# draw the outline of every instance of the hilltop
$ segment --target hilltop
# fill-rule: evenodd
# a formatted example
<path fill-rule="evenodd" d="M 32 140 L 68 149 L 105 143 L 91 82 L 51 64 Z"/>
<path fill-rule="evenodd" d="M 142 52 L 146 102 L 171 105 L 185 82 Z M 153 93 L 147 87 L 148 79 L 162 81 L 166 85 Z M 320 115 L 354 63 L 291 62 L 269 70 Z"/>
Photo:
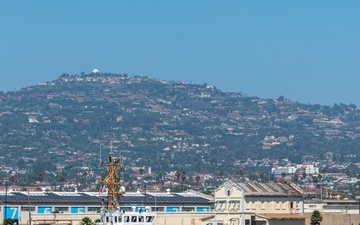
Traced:
<path fill-rule="evenodd" d="M 45 173 L 50 181 L 60 174 L 70 179 L 75 179 L 82 173 L 100 174 L 99 161 L 105 160 L 110 148 L 123 159 L 126 166 L 130 168 L 151 168 L 152 172 L 159 173 L 182 170 L 192 173 L 216 173 L 221 170 L 228 174 L 235 174 L 242 168 L 248 166 L 258 167 L 260 171 L 270 173 L 268 168 L 284 159 L 294 163 L 311 163 L 334 170 L 350 168 L 353 173 L 359 172 L 353 164 L 360 161 L 360 112 L 354 104 L 336 104 L 332 107 L 315 104 L 303 104 L 289 100 L 281 96 L 277 99 L 264 99 L 240 93 L 225 92 L 206 84 L 191 84 L 186 82 L 161 80 L 123 74 L 92 74 L 71 75 L 63 74 L 58 79 L 18 90 L 0 94 L 0 165 L 3 165 L 2 176 L 14 174 L 24 181 L 36 180 L 36 174 Z M 102 159 L 98 158 L 102 149 Z"/>

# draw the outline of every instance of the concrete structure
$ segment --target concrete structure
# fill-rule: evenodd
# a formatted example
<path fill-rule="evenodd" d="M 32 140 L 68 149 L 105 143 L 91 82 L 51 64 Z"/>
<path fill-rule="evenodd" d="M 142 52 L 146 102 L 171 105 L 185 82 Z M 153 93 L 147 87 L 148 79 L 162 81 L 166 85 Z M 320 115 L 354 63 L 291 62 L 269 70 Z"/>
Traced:
<path fill-rule="evenodd" d="M 98 193 L 76 192 L 24 192 L 12 191 L 10 192 L 0 192 L 0 222 L 5 218 L 13 218 L 18 225 L 33 224 L 65 224 L 78 225 L 84 216 L 96 219 L 100 218 L 100 213 L 102 202 L 106 200 L 105 196 Z M 145 207 L 150 211 L 155 212 L 159 215 L 156 222 L 158 225 L 181 224 L 188 224 L 201 225 L 201 219 L 213 215 L 214 197 L 193 191 L 186 191 L 188 192 L 176 193 L 165 192 L 161 193 L 148 193 L 145 195 L 139 192 L 129 192 L 120 197 L 120 207 L 124 210 L 137 210 Z"/>
<path fill-rule="evenodd" d="M 316 210 L 323 214 L 345 214 L 347 215 L 352 214 L 357 215 L 355 214 L 360 214 L 360 207 L 359 200 L 321 200 L 317 199 L 315 200 L 306 200 L 304 203 L 304 213 L 308 213 L 309 214 Z"/>

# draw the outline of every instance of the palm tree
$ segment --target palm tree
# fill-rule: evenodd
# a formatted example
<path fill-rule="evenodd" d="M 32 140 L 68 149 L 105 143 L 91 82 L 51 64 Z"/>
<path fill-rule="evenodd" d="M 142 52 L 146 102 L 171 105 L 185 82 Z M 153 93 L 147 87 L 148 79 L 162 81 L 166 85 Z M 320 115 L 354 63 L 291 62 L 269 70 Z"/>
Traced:
<path fill-rule="evenodd" d="M 219 172 L 218 170 L 218 174 L 222 180 L 222 177 L 223 179 L 224 174 L 222 170 L 220 170 Z"/>
<path fill-rule="evenodd" d="M 318 174 L 317 178 L 318 176 L 318 180 L 320 180 L 324 177 L 320 174 Z"/>
<path fill-rule="evenodd" d="M 200 177 L 199 175 L 196 175 L 195 179 L 197 183 L 197 186 L 199 186 L 199 182 L 201 178 Z M 199 187 L 198 190 L 199 192 Z"/>
<path fill-rule="evenodd" d="M 37 177 L 39 178 L 40 182 L 42 182 L 44 175 L 42 172 L 40 173 L 39 173 Z"/>
<path fill-rule="evenodd" d="M 10 179 L 10 181 L 13 183 L 11 184 L 15 184 L 16 178 L 15 176 L 11 176 Z"/>
<path fill-rule="evenodd" d="M 60 174 L 59 179 L 61 183 L 61 188 L 63 191 L 65 178 L 62 174 L 61 176 Z"/>
<path fill-rule="evenodd" d="M 244 170 L 242 169 L 239 170 L 239 175 L 242 176 L 244 175 Z"/>
<path fill-rule="evenodd" d="M 302 178 L 305 179 L 306 179 L 307 175 L 307 173 L 305 172 L 302 173 Z"/>
<path fill-rule="evenodd" d="M 319 180 L 319 177 L 317 176 L 313 176 L 312 178 L 314 183 L 316 184 Z"/>
<path fill-rule="evenodd" d="M 342 192 L 340 195 L 340 199 L 343 200 L 346 196 L 345 192 Z"/>
<path fill-rule="evenodd" d="M 293 178 L 295 182 L 296 180 L 296 183 L 299 179 L 299 175 L 297 174 L 295 174 Z"/>
<path fill-rule="evenodd" d="M 181 173 L 182 186 L 182 190 L 183 190 L 184 182 L 187 177 L 186 178 L 186 173 L 187 172 L 183 171 Z"/>
<path fill-rule="evenodd" d="M 262 181 L 265 176 L 265 173 L 260 173 L 259 175 L 260 179 L 260 183 Z"/>
<path fill-rule="evenodd" d="M 179 181 L 180 178 L 180 174 L 181 175 L 179 171 L 177 171 L 176 170 L 175 175 Z"/>
<path fill-rule="evenodd" d="M 282 181 L 284 181 L 285 180 L 286 174 L 287 173 L 283 172 L 281 173 Z"/>
<path fill-rule="evenodd" d="M 243 180 L 245 174 L 244 170 L 241 168 L 240 167 L 239 174 Z"/>
<path fill-rule="evenodd" d="M 144 168 L 139 168 L 139 173 L 142 175 L 144 172 Z"/>
<path fill-rule="evenodd" d="M 325 176 L 326 172 L 327 172 L 325 168 L 324 167 L 321 171 L 322 175 L 323 174 L 321 178 L 321 179 L 325 178 Z M 323 187 L 319 187 L 321 188 L 321 200 L 323 198 L 322 193 L 323 193 L 322 188 Z"/>
<path fill-rule="evenodd" d="M 346 176 L 350 177 L 348 176 L 350 176 L 350 172 L 347 168 L 345 171 Z"/>
<path fill-rule="evenodd" d="M 87 177 L 88 177 L 88 173 L 87 172 L 83 172 L 82 177 L 80 181 L 83 183 L 85 188 L 88 188 Z"/>
<path fill-rule="evenodd" d="M 158 175 L 159 182 L 161 183 L 162 187 L 163 189 L 164 187 L 164 182 L 163 175 L 164 174 L 160 173 Z"/>
<path fill-rule="evenodd" d="M 321 171 L 321 173 L 325 176 L 326 171 L 327 172 L 325 168 L 324 167 Z"/>
<path fill-rule="evenodd" d="M 198 185 L 200 180 L 201 179 L 199 175 L 196 175 L 195 179 L 197 183 Z"/>
<path fill-rule="evenodd" d="M 322 223 L 323 218 L 321 214 L 318 210 L 314 210 L 310 218 L 311 222 L 311 224 L 320 224 L 321 221 Z"/>

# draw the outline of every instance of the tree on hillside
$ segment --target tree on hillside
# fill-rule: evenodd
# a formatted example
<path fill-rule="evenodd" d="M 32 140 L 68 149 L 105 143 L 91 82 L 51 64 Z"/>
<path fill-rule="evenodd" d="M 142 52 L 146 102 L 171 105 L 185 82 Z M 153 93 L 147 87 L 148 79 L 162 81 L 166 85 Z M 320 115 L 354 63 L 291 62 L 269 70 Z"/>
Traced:
<path fill-rule="evenodd" d="M 144 172 L 144 168 L 139 168 L 139 173 L 142 175 Z"/>
<path fill-rule="evenodd" d="M 348 176 L 350 176 L 350 172 L 347 168 L 345 171 L 346 176 L 350 177 Z"/>
<path fill-rule="evenodd" d="M 220 179 L 223 179 L 224 173 L 221 169 L 219 172 L 218 170 L 218 174 L 220 177 Z"/>
<path fill-rule="evenodd" d="M 282 181 L 284 181 L 285 180 L 286 174 L 287 173 L 283 172 L 281 173 Z"/>
<path fill-rule="evenodd" d="M 179 181 L 180 178 L 180 174 L 181 175 L 179 171 L 177 171 L 176 170 L 175 175 Z"/>
<path fill-rule="evenodd" d="M 39 179 L 41 183 L 42 181 L 44 176 L 44 172 L 43 174 L 42 172 L 38 174 L 37 176 Z"/>
<path fill-rule="evenodd" d="M 307 176 L 307 173 L 305 172 L 303 172 L 302 175 L 303 180 L 305 180 Z"/>
<path fill-rule="evenodd" d="M 183 171 L 181 173 L 182 186 L 182 190 L 183 190 L 184 182 L 186 179 L 187 178 L 186 173 L 187 172 Z"/>
<path fill-rule="evenodd" d="M 297 174 L 295 174 L 293 178 L 296 183 L 299 179 L 299 175 Z"/>
<path fill-rule="evenodd" d="M 241 169 L 243 168 L 239 169 L 239 174 L 242 180 L 244 177 L 245 173 L 243 169 Z"/>
<path fill-rule="evenodd" d="M 196 175 L 195 179 L 197 183 L 198 186 L 199 184 L 200 179 L 201 179 L 199 175 Z"/>

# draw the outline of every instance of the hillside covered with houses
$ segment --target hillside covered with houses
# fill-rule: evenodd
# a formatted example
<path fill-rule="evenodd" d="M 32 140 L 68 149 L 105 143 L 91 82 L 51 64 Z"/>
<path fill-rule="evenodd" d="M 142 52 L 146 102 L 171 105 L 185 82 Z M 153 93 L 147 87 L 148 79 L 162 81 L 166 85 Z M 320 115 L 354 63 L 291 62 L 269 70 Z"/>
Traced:
<path fill-rule="evenodd" d="M 354 104 L 337 104 L 330 106 L 298 103 L 281 96 L 277 99 L 264 99 L 240 93 L 225 92 L 207 84 L 194 84 L 178 81 L 168 81 L 124 74 L 93 73 L 76 75 L 63 74 L 56 80 L 42 83 L 16 91 L 0 92 L 0 153 L 1 179 L 14 185 L 28 185 L 61 189 L 72 189 L 99 190 L 98 180 L 106 173 L 99 165 L 111 151 L 124 162 L 123 179 L 131 189 L 139 188 L 145 179 L 153 189 L 177 188 L 179 190 L 190 187 L 203 190 L 220 183 L 225 179 L 264 180 L 292 180 L 309 192 L 310 196 L 334 197 L 350 198 L 359 184 L 360 162 L 360 112 Z M 335 192 L 324 191 L 329 188 Z"/>

